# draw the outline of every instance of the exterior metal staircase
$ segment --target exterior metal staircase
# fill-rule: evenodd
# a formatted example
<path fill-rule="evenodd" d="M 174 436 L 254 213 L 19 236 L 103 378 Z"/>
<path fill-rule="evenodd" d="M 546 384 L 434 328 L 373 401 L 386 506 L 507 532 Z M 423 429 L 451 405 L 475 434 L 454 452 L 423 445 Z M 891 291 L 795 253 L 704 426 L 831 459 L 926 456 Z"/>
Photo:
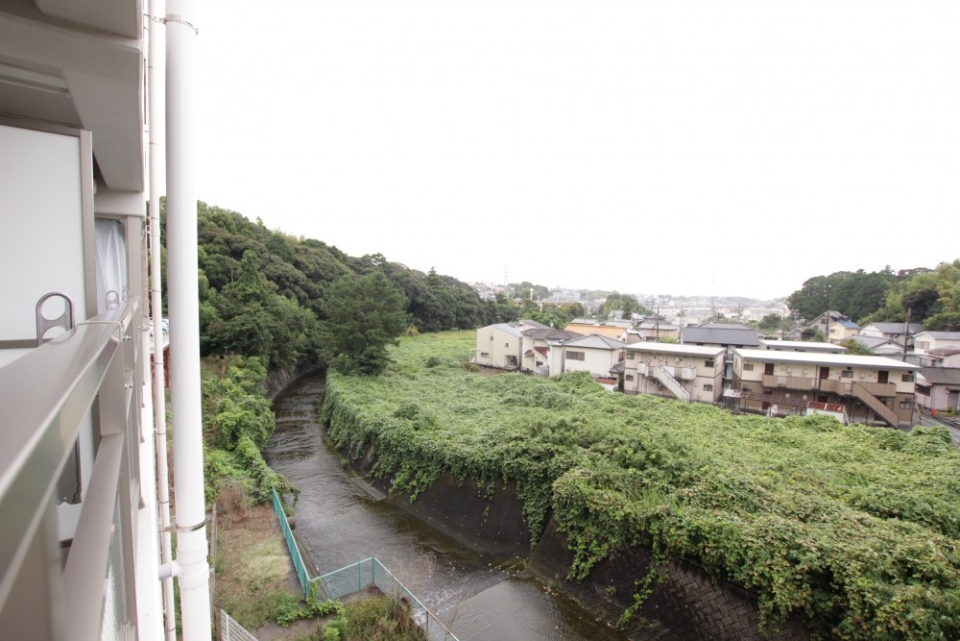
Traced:
<path fill-rule="evenodd" d="M 657 366 L 653 368 L 653 376 L 679 399 L 687 402 L 691 402 L 691 393 L 681 385 L 679 381 L 671 374 L 665 366 Z"/>
<path fill-rule="evenodd" d="M 859 383 L 854 383 L 851 390 L 853 395 L 867 406 L 872 411 L 881 418 L 889 425 L 894 428 L 898 427 L 899 421 L 899 417 L 893 410 L 888 407 L 877 397 L 871 393 Z"/>

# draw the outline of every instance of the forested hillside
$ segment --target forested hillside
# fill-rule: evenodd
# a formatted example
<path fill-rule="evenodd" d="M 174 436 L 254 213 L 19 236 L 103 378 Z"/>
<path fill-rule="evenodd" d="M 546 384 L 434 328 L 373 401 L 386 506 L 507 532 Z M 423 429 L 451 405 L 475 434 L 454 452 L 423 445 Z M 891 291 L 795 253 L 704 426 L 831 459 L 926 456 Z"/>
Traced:
<path fill-rule="evenodd" d="M 484 303 L 470 286 L 451 277 L 430 272 L 426 274 L 388 260 L 380 254 L 352 257 L 321 241 L 292 236 L 266 227 L 260 220 L 252 222 L 239 213 L 198 202 L 198 227 L 201 329 L 202 354 L 240 354 L 261 359 L 271 370 L 305 362 L 319 363 L 333 356 L 325 350 L 330 334 L 324 335 L 324 322 L 330 320 L 330 306 L 324 303 L 337 282 L 344 277 L 344 283 L 358 282 L 362 277 L 379 272 L 400 292 L 403 310 L 408 316 L 408 327 L 420 332 L 475 328 L 494 321 L 513 320 L 520 310 L 501 301 Z"/>
<path fill-rule="evenodd" d="M 880 272 L 836 272 L 829 275 L 810 278 L 788 298 L 789 307 L 798 317 L 809 321 L 826 310 L 836 310 L 862 325 L 880 321 L 904 322 L 909 312 L 911 322 L 920 322 L 926 330 L 960 331 L 960 259 L 949 263 L 942 263 L 934 269 L 918 268 L 894 272 L 888 267 Z"/>

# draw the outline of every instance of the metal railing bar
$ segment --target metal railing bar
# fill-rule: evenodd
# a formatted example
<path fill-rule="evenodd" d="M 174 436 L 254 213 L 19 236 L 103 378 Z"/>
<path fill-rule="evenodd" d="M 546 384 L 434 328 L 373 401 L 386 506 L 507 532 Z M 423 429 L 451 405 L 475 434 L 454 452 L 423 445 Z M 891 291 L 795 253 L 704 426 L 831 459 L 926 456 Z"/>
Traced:
<path fill-rule="evenodd" d="M 120 434 L 106 435 L 101 439 L 87 495 L 64 571 L 65 597 L 65 621 L 69 621 L 69 634 L 71 638 L 90 639 L 100 636 L 104 584 L 118 493 L 119 476 L 124 445 L 124 437 Z"/>
<path fill-rule="evenodd" d="M 0 433 L 0 515 L 0 567 L 5 569 L 0 581 L 0 604 L 5 602 L 28 544 L 40 521 L 40 516 L 56 487 L 60 472 L 77 439 L 81 423 L 99 392 L 105 375 L 120 346 L 118 328 L 129 325 L 139 304 L 139 297 L 129 300 L 124 308 L 107 313 L 96 323 L 79 325 L 70 334 L 36 348 L 0 370 L 0 407 L 3 413 L 3 429 Z"/>

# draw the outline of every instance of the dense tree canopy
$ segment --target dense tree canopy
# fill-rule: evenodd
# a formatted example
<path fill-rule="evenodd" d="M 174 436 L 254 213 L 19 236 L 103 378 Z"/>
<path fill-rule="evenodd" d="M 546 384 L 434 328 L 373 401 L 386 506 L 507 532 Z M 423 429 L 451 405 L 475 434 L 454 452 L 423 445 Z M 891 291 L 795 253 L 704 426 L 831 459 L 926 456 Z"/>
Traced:
<path fill-rule="evenodd" d="M 894 285 L 889 291 L 882 305 L 868 320 L 873 321 L 891 321 L 902 322 L 906 320 L 908 313 L 912 322 L 921 322 L 925 330 L 960 331 L 960 260 L 955 260 L 951 263 L 941 263 L 935 270 L 917 269 L 904 273 L 905 277 Z"/>
<path fill-rule="evenodd" d="M 381 253 L 354 258 L 319 240 L 299 238 L 266 228 L 261 221 L 251 221 L 236 212 L 198 202 L 198 260 L 201 306 L 201 347 L 204 354 L 240 354 L 259 357 L 273 369 L 305 362 L 321 362 L 326 351 L 320 323 L 329 319 L 325 302 L 333 285 L 345 276 L 355 280 L 376 271 L 402 293 L 411 322 L 421 333 L 452 329 L 470 329 L 501 320 L 516 320 L 520 309 L 505 301 L 482 301 L 476 292 L 466 284 L 431 270 L 429 275 L 389 261 Z"/>
<path fill-rule="evenodd" d="M 376 271 L 359 278 L 343 276 L 329 287 L 321 308 L 326 318 L 321 323 L 321 333 L 326 360 L 343 372 L 357 372 L 368 375 L 376 374 L 383 370 L 389 362 L 386 346 L 396 344 L 396 340 L 407 327 L 410 319 L 405 311 L 407 300 L 403 293 L 387 279 L 383 272 Z"/>
<path fill-rule="evenodd" d="M 835 310 L 854 320 L 863 319 L 880 308 L 889 290 L 896 278 L 888 268 L 880 272 L 838 272 L 825 276 L 817 276 L 805 281 L 802 288 L 790 295 L 787 301 L 790 309 L 800 317 L 809 321 L 828 310 Z"/>

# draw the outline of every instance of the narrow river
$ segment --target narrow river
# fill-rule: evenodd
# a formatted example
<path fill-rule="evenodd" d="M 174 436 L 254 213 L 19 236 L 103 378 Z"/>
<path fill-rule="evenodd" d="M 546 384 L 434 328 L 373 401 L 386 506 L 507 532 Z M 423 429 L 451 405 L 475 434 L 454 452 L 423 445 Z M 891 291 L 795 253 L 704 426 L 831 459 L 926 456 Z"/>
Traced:
<path fill-rule="evenodd" d="M 269 465 L 287 477 L 301 492 L 296 508 L 298 534 L 321 572 L 328 573 L 371 556 L 379 558 L 407 587 L 463 641 L 623 640 L 627 639 L 567 598 L 554 592 L 523 568 L 523 563 L 491 562 L 464 549 L 453 541 L 423 525 L 386 501 L 377 501 L 356 483 L 351 470 L 342 466 L 339 454 L 322 441 L 323 432 L 316 420 L 316 407 L 325 383 L 322 375 L 302 377 L 274 401 L 277 428 L 264 453 Z"/>

